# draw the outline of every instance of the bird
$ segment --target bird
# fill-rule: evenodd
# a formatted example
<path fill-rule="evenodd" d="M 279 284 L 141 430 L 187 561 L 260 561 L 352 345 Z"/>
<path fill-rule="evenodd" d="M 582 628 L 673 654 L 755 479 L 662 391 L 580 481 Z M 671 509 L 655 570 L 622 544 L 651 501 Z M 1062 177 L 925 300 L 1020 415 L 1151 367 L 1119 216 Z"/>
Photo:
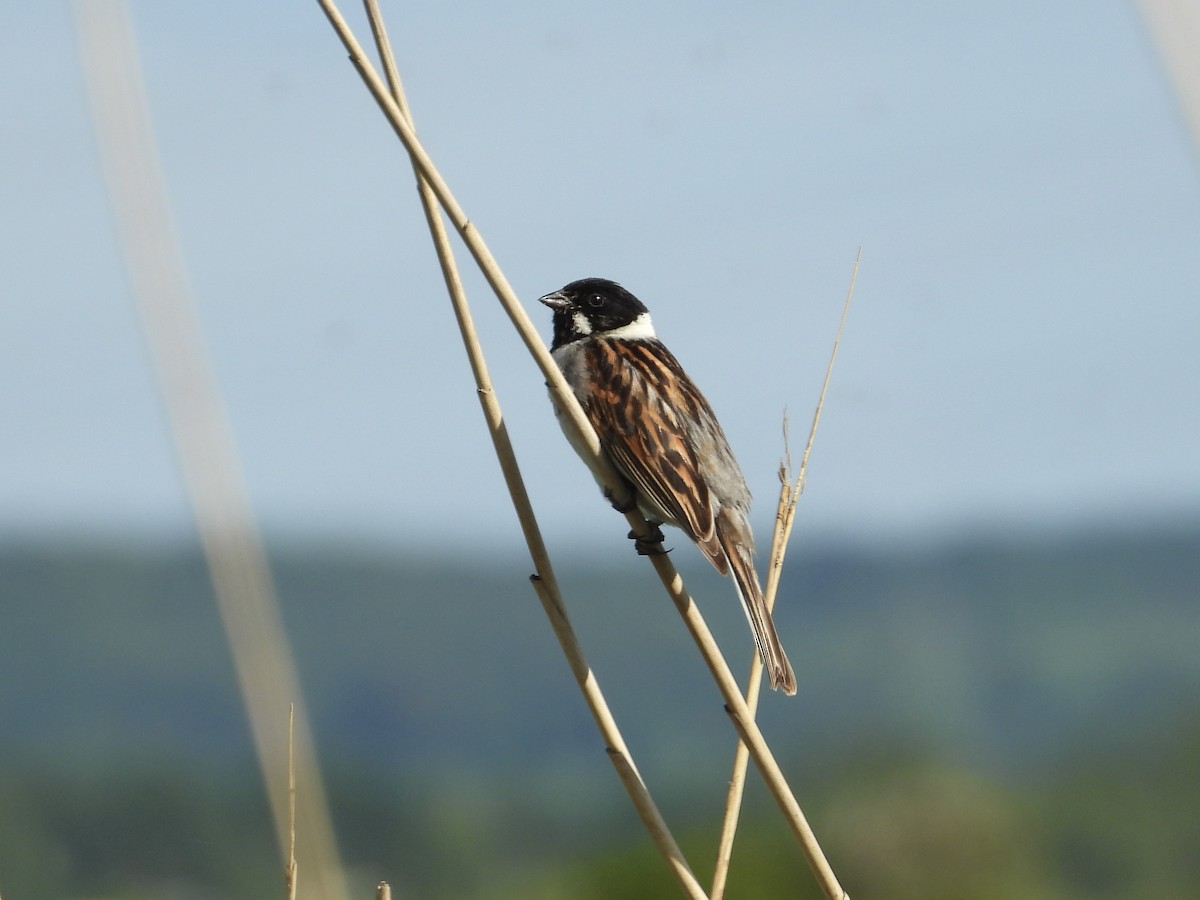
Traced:
<path fill-rule="evenodd" d="M 731 575 L 772 688 L 794 696 L 797 682 L 766 605 L 754 563 L 755 544 L 748 516 L 752 498 L 747 483 L 711 406 L 671 352 L 657 337 L 648 309 L 636 296 L 613 280 L 591 277 L 575 281 L 538 299 L 553 311 L 551 354 L 599 438 L 601 449 L 617 472 L 629 483 L 637 508 L 654 529 L 650 537 L 636 540 L 639 554 L 663 553 L 661 524 L 679 527 L 722 575 Z M 589 454 L 556 402 L 556 415 L 575 451 L 586 459 Z"/>

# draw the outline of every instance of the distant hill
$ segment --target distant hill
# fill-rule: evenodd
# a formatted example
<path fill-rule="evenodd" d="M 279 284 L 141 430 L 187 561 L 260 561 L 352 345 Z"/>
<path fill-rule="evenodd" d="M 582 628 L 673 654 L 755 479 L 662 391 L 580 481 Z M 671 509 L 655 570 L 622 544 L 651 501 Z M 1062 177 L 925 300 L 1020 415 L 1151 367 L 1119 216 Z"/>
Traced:
<path fill-rule="evenodd" d="M 894 766 L 918 759 L 1012 783 L 1034 784 L 1086 750 L 1098 758 L 1136 758 L 1164 734 L 1190 735 L 1200 713 L 1200 526 L 1136 534 L 1097 533 L 1001 542 L 978 540 L 919 550 L 793 552 L 776 618 L 801 684 L 797 698 L 765 697 L 762 725 L 790 775 L 813 796 L 824 797 L 844 767 Z M 446 850 L 412 822 L 460 814 L 490 835 L 496 859 L 513 857 L 502 822 L 481 825 L 475 805 L 495 791 L 494 809 L 524 809 L 549 832 L 543 852 L 571 839 L 547 823 L 618 814 L 623 804 L 595 732 L 527 579 L 529 567 L 521 558 L 464 560 L 433 553 L 403 557 L 311 546 L 280 546 L 272 553 L 275 575 L 327 772 L 338 785 L 334 801 L 359 853 L 369 853 L 388 822 L 382 854 L 402 832 L 434 873 Z M 214 795 L 242 811 L 238 826 L 268 835 L 244 720 L 205 570 L 195 548 L 149 549 L 97 540 L 62 546 L 11 540 L 0 547 L 0 888 L 16 883 L 69 889 L 70 874 L 46 882 L 53 866 L 14 863 L 12 842 L 85 847 L 101 838 L 75 820 L 93 797 L 103 810 L 116 801 L 105 785 L 126 784 L 116 796 L 179 795 L 180 819 L 189 829 L 198 816 L 189 784 L 224 784 Z M 732 750 L 729 727 L 707 673 L 649 567 L 631 553 L 626 566 L 604 571 L 581 557 L 555 561 L 575 627 L 645 776 L 676 812 L 701 804 L 708 818 Z M 750 663 L 751 642 L 731 587 L 681 546 L 677 562 L 738 674 Z M 214 809 L 202 816 L 215 829 L 205 841 L 243 851 L 247 845 Z M 111 852 L 98 844 L 90 853 L 110 863 Z M 229 866 L 213 861 L 214 878 L 226 878 Z"/>
<path fill-rule="evenodd" d="M 1199 528 L 1147 535 L 1079 535 L 1029 543 L 969 543 L 905 554 L 838 551 L 790 556 L 777 618 L 802 685 L 798 698 L 769 697 L 763 714 L 773 733 L 786 740 L 816 733 L 833 747 L 857 735 L 883 732 L 934 745 L 965 759 L 1020 767 L 1089 725 L 1119 713 L 1129 725 L 1165 715 L 1200 689 L 1200 532 Z M 596 739 L 527 578 L 523 559 L 471 562 L 433 556 L 397 558 L 285 546 L 272 555 L 279 593 L 321 739 L 334 753 L 388 760 L 527 760 L 531 746 L 544 755 L 590 752 Z M 0 548 L 0 679 L 23 687 L 0 694 L 1 755 L 85 752 L 91 763 L 127 753 L 130 732 L 141 745 L 215 757 L 247 752 L 242 716 L 206 574 L 195 549 L 146 551 L 11 544 Z M 602 572 L 581 559 L 556 562 L 573 618 L 600 683 L 651 753 L 669 754 L 677 743 L 723 748 L 726 737 L 716 696 L 685 632 L 648 566 L 630 554 L 628 567 Z M 748 664 L 752 647 L 730 585 L 681 551 L 678 557 L 695 595 L 738 673 Z"/>

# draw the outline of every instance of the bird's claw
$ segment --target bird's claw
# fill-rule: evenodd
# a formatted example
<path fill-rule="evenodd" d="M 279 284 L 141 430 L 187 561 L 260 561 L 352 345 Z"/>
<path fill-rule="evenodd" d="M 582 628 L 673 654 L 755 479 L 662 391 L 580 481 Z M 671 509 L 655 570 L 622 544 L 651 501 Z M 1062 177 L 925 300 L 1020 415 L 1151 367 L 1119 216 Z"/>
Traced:
<path fill-rule="evenodd" d="M 648 525 L 650 530 L 648 535 L 644 537 L 639 535 L 632 529 L 627 536 L 634 541 L 637 554 L 645 556 L 664 555 L 670 551 L 661 546 L 665 539 L 660 527 L 652 523 Z"/>

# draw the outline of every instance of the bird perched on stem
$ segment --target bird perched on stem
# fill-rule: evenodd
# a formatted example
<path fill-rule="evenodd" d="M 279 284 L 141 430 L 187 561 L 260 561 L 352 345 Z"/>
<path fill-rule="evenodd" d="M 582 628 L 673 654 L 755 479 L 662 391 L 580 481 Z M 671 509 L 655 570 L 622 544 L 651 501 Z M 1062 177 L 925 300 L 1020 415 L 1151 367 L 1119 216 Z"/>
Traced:
<path fill-rule="evenodd" d="M 632 488 L 637 507 L 655 529 L 653 537 L 636 541 L 640 554 L 663 553 L 660 524 L 676 525 L 690 537 L 719 572 L 731 574 L 772 687 L 793 696 L 796 692 L 796 678 L 778 637 L 753 564 L 754 541 L 748 518 L 751 499 L 747 484 L 711 407 L 669 350 L 657 337 L 647 308 L 629 291 L 607 279 L 585 278 L 539 299 L 553 310 L 552 355 L 597 434 L 603 451 Z M 579 453 L 570 428 L 564 429 Z"/>

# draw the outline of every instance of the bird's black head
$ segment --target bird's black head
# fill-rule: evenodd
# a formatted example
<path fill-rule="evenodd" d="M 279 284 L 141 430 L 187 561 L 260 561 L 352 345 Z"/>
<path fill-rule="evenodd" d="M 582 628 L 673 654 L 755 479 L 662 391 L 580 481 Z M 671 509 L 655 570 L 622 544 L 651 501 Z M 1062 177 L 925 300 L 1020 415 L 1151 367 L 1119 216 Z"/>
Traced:
<path fill-rule="evenodd" d="M 600 278 L 586 278 L 570 283 L 557 291 L 542 297 L 538 301 L 553 309 L 553 349 L 590 336 L 619 336 L 631 339 L 653 339 L 654 334 L 647 309 L 635 296 L 615 282 Z"/>

